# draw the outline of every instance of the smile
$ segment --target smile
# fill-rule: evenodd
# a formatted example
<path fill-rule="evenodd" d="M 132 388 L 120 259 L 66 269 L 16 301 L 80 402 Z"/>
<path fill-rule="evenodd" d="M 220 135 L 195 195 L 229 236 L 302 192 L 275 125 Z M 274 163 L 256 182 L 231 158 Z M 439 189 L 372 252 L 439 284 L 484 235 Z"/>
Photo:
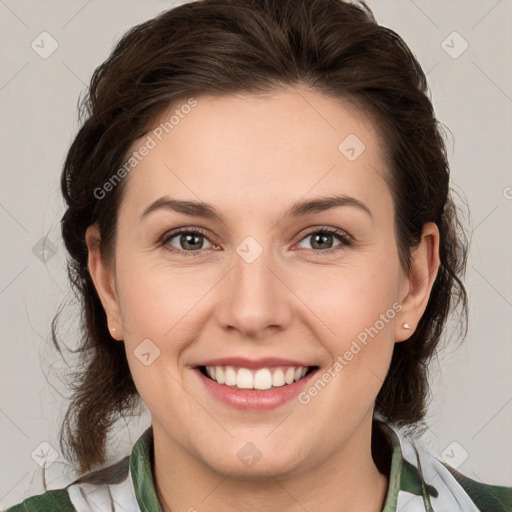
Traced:
<path fill-rule="evenodd" d="M 271 356 L 256 358 L 241 357 L 234 354 L 233 355 L 197 361 L 191 368 L 199 379 L 198 384 L 216 401 L 235 409 L 261 411 L 274 409 L 292 401 L 312 380 L 321 367 L 307 364 L 307 355 L 302 360 Z"/>
<path fill-rule="evenodd" d="M 229 365 L 221 365 L 217 366 L 200 366 L 199 368 L 203 375 L 215 381 L 219 384 L 239 389 L 267 390 L 273 388 L 290 385 L 302 379 L 317 367 L 297 366 L 285 366 L 273 367 L 251 368 L 237 367 Z"/>

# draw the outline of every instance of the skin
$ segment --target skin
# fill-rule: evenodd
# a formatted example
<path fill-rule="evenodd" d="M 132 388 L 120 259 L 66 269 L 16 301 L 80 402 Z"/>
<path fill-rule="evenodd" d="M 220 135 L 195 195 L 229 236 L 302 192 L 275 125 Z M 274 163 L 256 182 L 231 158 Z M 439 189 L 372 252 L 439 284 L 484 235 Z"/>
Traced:
<path fill-rule="evenodd" d="M 286 511 L 321 510 L 376 512 L 383 509 L 389 477 L 378 472 L 371 455 L 371 426 L 375 400 L 389 368 L 394 344 L 409 338 L 423 314 L 439 267 L 439 233 L 434 223 L 426 224 L 408 276 L 400 267 L 394 232 L 394 206 L 383 175 L 386 171 L 381 142 L 372 122 L 346 103 L 303 88 L 281 90 L 269 95 L 199 96 L 197 105 L 127 176 L 125 195 L 120 209 L 114 260 L 105 264 L 99 251 L 97 226 L 88 228 L 89 268 L 115 337 L 114 343 L 124 342 L 134 382 L 151 415 L 155 442 L 154 476 L 159 499 L 165 511 Z M 368 343 L 307 405 L 294 399 L 270 411 L 234 410 L 203 390 L 193 366 L 202 360 L 231 356 L 292 358 L 320 367 L 319 376 L 349 349 L 353 340 L 397 302 L 402 308 Z M 373 217 L 354 207 L 346 206 L 295 218 L 283 218 L 283 211 L 297 201 L 335 194 L 349 194 L 367 205 Z M 208 202 L 223 214 L 224 222 L 158 209 L 139 222 L 142 211 L 152 202 L 165 194 L 177 199 Z M 191 249 L 181 244 L 179 234 L 161 246 L 156 241 L 173 228 L 201 228 L 208 233 Z M 349 161 L 337 147 L 352 132 L 367 146 L 355 161 Z M 348 247 L 334 237 L 315 245 L 314 229 L 331 226 L 349 234 L 354 243 Z M 254 262 L 248 264 L 235 250 L 247 236 L 253 237 L 264 250 Z M 161 352 L 150 366 L 143 365 L 133 352 L 148 337 Z M 236 455 L 248 441 L 261 451 L 261 459 L 249 468 Z"/>

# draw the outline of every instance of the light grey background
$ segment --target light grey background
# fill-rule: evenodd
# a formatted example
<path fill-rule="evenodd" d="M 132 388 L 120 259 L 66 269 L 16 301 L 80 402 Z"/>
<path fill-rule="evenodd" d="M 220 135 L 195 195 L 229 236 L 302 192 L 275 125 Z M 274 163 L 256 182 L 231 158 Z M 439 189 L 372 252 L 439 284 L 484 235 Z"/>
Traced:
<path fill-rule="evenodd" d="M 59 458 L 47 469 L 47 484 L 52 489 L 66 484 L 74 476 L 58 451 L 57 432 L 66 404 L 60 395 L 64 390 L 57 377 L 64 367 L 50 342 L 50 323 L 61 301 L 70 295 L 64 266 L 66 255 L 60 238 L 59 223 L 63 208 L 58 184 L 64 157 L 77 129 L 76 106 L 79 93 L 85 88 L 95 67 L 107 57 L 113 45 L 127 29 L 176 4 L 170 1 L 101 0 L 0 0 L 0 115 L 2 131 L 0 142 L 1 167 L 0 208 L 0 324 L 2 328 L 2 356 L 0 360 L 0 509 L 12 505 L 23 498 L 43 491 L 41 469 L 36 463 L 51 445 Z M 466 283 L 470 297 L 470 326 L 466 343 L 456 350 L 454 342 L 431 368 L 433 401 L 429 413 L 430 429 L 421 440 L 431 452 L 478 481 L 512 486 L 512 382 L 511 373 L 512 303 L 511 226 L 512 216 L 511 129 L 512 113 L 511 0 L 369 0 L 379 22 L 397 31 L 412 49 L 428 76 L 436 113 L 453 135 L 448 142 L 454 187 L 467 197 L 472 215 L 472 242 Z M 147 412 L 138 422 L 131 418 L 129 428 L 119 424 L 119 439 L 113 459 L 126 455 L 135 439 L 149 423 Z M 76 311 L 66 309 L 67 328 L 61 332 L 73 347 L 78 325 Z M 57 253 L 42 263 L 34 247 L 44 236 L 55 245 Z M 46 60 L 30 47 L 33 41 L 48 50 L 51 41 L 40 33 L 47 31 L 59 46 Z M 455 59 L 466 41 L 469 47 Z"/>

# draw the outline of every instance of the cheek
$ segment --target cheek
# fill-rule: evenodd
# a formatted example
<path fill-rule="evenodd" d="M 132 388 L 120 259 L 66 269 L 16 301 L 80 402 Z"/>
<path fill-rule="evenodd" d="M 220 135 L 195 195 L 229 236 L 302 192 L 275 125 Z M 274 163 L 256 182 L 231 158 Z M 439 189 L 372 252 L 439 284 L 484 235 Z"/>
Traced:
<path fill-rule="evenodd" d="M 335 338 L 344 340 L 354 337 L 366 328 L 374 325 L 381 315 L 391 310 L 388 315 L 394 317 L 395 310 L 392 306 L 396 300 L 396 276 L 391 265 L 387 265 L 374 260 L 365 265 L 351 266 L 329 267 L 324 273 L 297 280 L 295 289 L 298 296 L 307 298 L 304 301 L 306 307 L 316 314 L 317 322 L 324 323 L 327 329 Z"/>
<path fill-rule="evenodd" d="M 120 257 L 116 263 L 117 286 L 121 310 L 126 351 L 131 373 L 139 394 L 146 405 L 152 411 L 159 410 L 164 402 L 178 403 L 186 398 L 180 394 L 180 387 L 175 385 L 176 379 L 180 381 L 180 355 L 196 335 L 197 324 L 194 320 L 194 306 L 200 299 L 202 291 L 197 289 L 197 279 L 195 284 L 184 273 L 175 271 L 163 264 L 153 265 L 148 257 L 138 257 Z"/>
<path fill-rule="evenodd" d="M 320 393 L 322 398 L 317 401 L 318 407 L 327 403 L 332 411 L 336 411 L 341 417 L 364 412 L 375 399 L 385 379 L 391 360 L 395 343 L 394 338 L 395 317 L 402 306 L 395 300 L 394 287 L 389 283 L 385 273 L 367 271 L 366 275 L 344 279 L 343 284 L 332 282 L 322 292 L 309 295 L 308 304 L 315 313 L 315 336 L 329 355 L 327 365 L 317 377 L 327 384 L 315 383 L 306 392 L 305 400 L 314 400 Z"/>
<path fill-rule="evenodd" d="M 307 307 L 302 310 L 302 318 L 311 318 L 309 326 L 328 354 L 332 364 L 339 363 L 325 378 L 332 379 L 333 385 L 328 386 L 330 390 L 325 394 L 323 400 L 332 400 L 332 407 L 343 410 L 356 399 L 361 402 L 361 406 L 372 401 L 378 392 L 384 380 L 390 364 L 394 346 L 394 332 L 395 318 L 401 307 L 397 300 L 396 289 L 396 281 L 398 274 L 390 259 L 369 258 L 366 265 L 330 268 L 324 279 L 303 280 L 301 289 L 296 288 L 298 296 L 307 297 Z M 345 398 L 340 400 L 342 394 Z"/>
<path fill-rule="evenodd" d="M 190 271 L 185 269 L 176 270 L 164 263 L 152 264 L 142 258 L 130 260 L 124 259 L 119 261 L 118 268 L 118 288 L 124 326 L 129 334 L 140 337 L 153 337 L 157 339 L 168 338 L 173 331 L 179 331 L 187 325 L 189 317 L 193 317 L 195 308 L 204 294 L 205 283 Z"/>

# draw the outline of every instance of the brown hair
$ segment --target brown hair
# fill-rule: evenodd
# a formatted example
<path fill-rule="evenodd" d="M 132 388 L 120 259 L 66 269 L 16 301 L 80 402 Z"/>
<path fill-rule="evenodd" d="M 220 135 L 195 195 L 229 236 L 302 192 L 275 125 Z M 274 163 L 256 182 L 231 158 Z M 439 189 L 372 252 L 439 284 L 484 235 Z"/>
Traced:
<path fill-rule="evenodd" d="M 429 397 L 428 364 L 440 340 L 449 313 L 462 305 L 459 326 L 463 326 L 461 341 L 467 333 L 467 295 L 461 280 L 466 268 L 467 239 L 449 190 L 449 166 L 441 127 L 434 114 L 423 69 L 397 33 L 377 24 L 371 10 L 363 3 L 351 4 L 336 0 L 201 0 L 178 6 L 129 30 L 118 43 L 107 60 L 95 70 L 86 96 L 80 102 L 81 127 L 68 152 L 61 177 L 62 192 L 68 207 L 62 219 L 62 235 L 69 254 L 68 275 L 82 306 L 82 333 L 77 352 L 81 363 L 73 374 L 71 402 L 61 429 L 61 450 L 78 463 L 80 473 L 107 460 L 107 436 L 116 420 L 132 412 L 141 403 L 128 366 L 123 344 L 111 339 L 105 313 L 87 269 L 86 228 L 96 222 L 101 232 L 101 250 L 106 263 L 112 258 L 115 242 L 117 213 L 123 197 L 124 179 L 101 200 L 95 193 L 125 162 L 130 148 L 172 104 L 200 94 L 270 93 L 280 88 L 302 85 L 335 98 L 342 98 L 369 114 L 385 143 L 390 187 L 395 207 L 395 230 L 401 266 L 408 271 L 411 251 L 419 243 L 423 224 L 435 221 L 440 231 L 440 268 L 424 315 L 409 340 L 395 345 L 390 368 L 376 401 L 376 410 L 388 421 L 416 432 L 423 422 Z M 58 313 L 52 324 L 53 340 L 60 352 L 56 332 Z"/>

